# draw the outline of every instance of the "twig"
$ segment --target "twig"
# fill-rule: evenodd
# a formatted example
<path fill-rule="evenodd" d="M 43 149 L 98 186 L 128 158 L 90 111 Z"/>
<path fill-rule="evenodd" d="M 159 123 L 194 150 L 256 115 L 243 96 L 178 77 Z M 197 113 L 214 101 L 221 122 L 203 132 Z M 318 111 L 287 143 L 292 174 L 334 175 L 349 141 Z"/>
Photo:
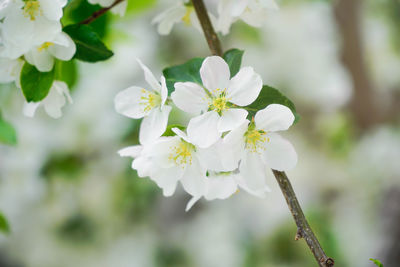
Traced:
<path fill-rule="evenodd" d="M 91 23 L 98 18 L 103 15 L 109 10 L 113 8 L 115 6 L 124 1 L 126 0 L 116 0 L 113 4 L 108 7 L 105 7 L 100 9 L 92 14 L 91 16 L 84 20 L 79 23 L 80 24 L 89 24 Z"/>
<path fill-rule="evenodd" d="M 201 25 L 209 47 L 213 55 L 217 55 L 222 57 L 223 54 L 220 42 L 217 35 L 214 30 L 209 17 L 205 6 L 203 1 L 201 0 L 192 0 L 193 5 L 196 13 Z"/>
<path fill-rule="evenodd" d="M 297 240 L 304 238 L 306 242 L 318 263 L 322 267 L 330 267 L 334 266 L 334 259 L 327 257 L 319 242 L 308 223 L 289 180 L 286 174 L 283 172 L 272 170 L 275 177 L 287 202 L 287 203 L 295 221 L 298 229 L 295 238 Z M 199 19 L 211 52 L 215 55 L 222 56 L 222 51 L 220 43 L 211 23 L 206 9 L 202 0 L 192 0 L 196 13 Z"/>

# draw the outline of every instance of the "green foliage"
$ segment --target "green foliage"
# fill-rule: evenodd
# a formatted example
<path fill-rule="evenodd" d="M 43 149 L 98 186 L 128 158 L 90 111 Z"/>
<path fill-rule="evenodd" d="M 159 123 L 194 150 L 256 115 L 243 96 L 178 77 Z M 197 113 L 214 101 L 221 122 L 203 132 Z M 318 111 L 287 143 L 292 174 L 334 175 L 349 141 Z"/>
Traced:
<path fill-rule="evenodd" d="M 369 260 L 373 262 L 379 267 L 383 267 L 383 265 L 380 261 L 376 259 L 370 258 Z"/>
<path fill-rule="evenodd" d="M 163 246 L 160 246 L 156 251 L 155 259 L 156 261 L 156 266 L 161 267 L 180 267 L 193 266 L 189 257 L 186 253 L 184 249 L 177 247 L 173 247 L 170 243 Z"/>
<path fill-rule="evenodd" d="M 8 223 L 6 219 L 2 213 L 0 211 L 0 232 L 7 233 L 9 233 L 10 232 L 10 228 Z"/>
<path fill-rule="evenodd" d="M 231 77 L 235 76 L 238 72 L 239 71 L 241 66 L 242 58 L 244 52 L 243 50 L 235 49 L 231 49 L 227 51 L 226 51 L 223 56 L 224 60 L 228 63 Z"/>
<path fill-rule="evenodd" d="M 13 126 L 9 123 L 3 120 L 0 111 L 0 143 L 3 143 L 9 145 L 16 145 L 17 141 L 17 137 L 16 132 Z"/>
<path fill-rule="evenodd" d="M 95 237 L 96 226 L 90 218 L 83 214 L 79 213 L 70 217 L 57 228 L 57 232 L 59 236 L 65 240 L 73 243 L 74 245 L 79 244 L 87 243 L 93 241 Z"/>
<path fill-rule="evenodd" d="M 75 60 L 65 61 L 58 60 L 56 61 L 55 74 L 55 80 L 63 81 L 64 82 L 68 85 L 69 89 L 73 88 L 76 83 L 77 83 L 78 77 L 78 72 L 77 65 Z"/>
<path fill-rule="evenodd" d="M 177 135 L 172 131 L 172 128 L 177 128 L 183 131 L 187 128 L 183 126 L 178 124 L 171 124 L 173 125 L 168 125 L 165 132 L 164 132 L 162 136 L 173 136 Z"/>
<path fill-rule="evenodd" d="M 197 83 L 201 85 L 202 83 L 200 75 L 200 69 L 204 58 L 194 58 L 181 65 L 170 67 L 163 70 L 163 74 L 166 79 L 168 90 L 169 96 L 174 90 L 174 84 L 177 82 L 192 82 Z"/>
<path fill-rule="evenodd" d="M 28 102 L 38 102 L 44 99 L 47 95 L 53 83 L 54 77 L 54 69 L 49 72 L 42 72 L 38 71 L 35 67 L 26 62 L 22 69 L 20 78 L 22 91 L 25 97 Z"/>
<path fill-rule="evenodd" d="M 132 14 L 140 13 L 141 12 L 147 9 L 153 7 L 156 2 L 156 0 L 136 0 L 134 1 L 128 1 L 127 12 L 127 13 Z"/>
<path fill-rule="evenodd" d="M 264 85 L 258 97 L 252 104 L 248 106 L 249 110 L 249 116 L 251 117 L 255 116 L 256 112 L 259 110 L 263 109 L 269 105 L 272 104 L 281 104 L 286 106 L 291 109 L 291 110 L 295 116 L 295 124 L 300 118 L 300 117 L 296 110 L 295 106 L 291 100 L 290 100 L 279 91 L 276 89 L 266 85 Z"/>
<path fill-rule="evenodd" d="M 100 5 L 94 5 L 90 4 L 87 0 L 71 0 L 68 4 L 64 9 L 64 13 L 61 21 L 63 25 L 77 24 L 91 16 L 94 12 L 102 8 Z M 109 12 L 107 12 L 89 24 L 95 32 L 102 38 L 107 34 L 109 26 L 110 16 Z"/>
<path fill-rule="evenodd" d="M 85 159 L 82 155 L 76 154 L 61 154 L 59 155 L 51 155 L 47 161 L 46 161 L 41 170 L 41 174 L 46 180 L 50 181 L 54 179 L 75 180 L 79 178 L 83 170 L 83 166 L 85 166 Z"/>
<path fill-rule="evenodd" d="M 77 48 L 74 58 L 84 61 L 89 62 L 96 62 L 106 60 L 113 56 L 113 52 L 107 48 L 101 40 L 99 36 L 90 26 L 86 25 L 78 24 L 73 24 L 75 25 L 70 25 L 63 28 L 63 31 L 67 33 L 71 37 L 75 43 Z"/>

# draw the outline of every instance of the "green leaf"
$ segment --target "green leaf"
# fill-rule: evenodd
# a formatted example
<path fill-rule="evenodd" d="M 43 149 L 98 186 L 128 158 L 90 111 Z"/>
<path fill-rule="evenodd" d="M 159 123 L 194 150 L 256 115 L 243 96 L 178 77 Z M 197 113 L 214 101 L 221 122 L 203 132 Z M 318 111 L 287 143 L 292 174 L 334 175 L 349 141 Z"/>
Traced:
<path fill-rule="evenodd" d="M 164 132 L 162 136 L 173 136 L 177 135 L 172 131 L 172 128 L 177 128 L 183 131 L 187 128 L 186 127 L 178 124 L 171 124 L 173 125 L 168 125 L 165 132 Z"/>
<path fill-rule="evenodd" d="M 72 39 L 75 42 L 77 50 L 73 58 L 88 62 L 94 62 L 103 61 L 108 59 L 113 56 L 113 52 L 107 48 L 101 40 L 98 34 L 88 25 L 74 24 L 75 25 L 70 25 L 63 28 L 63 31 L 67 33 Z"/>
<path fill-rule="evenodd" d="M 3 143 L 9 145 L 16 145 L 17 143 L 17 137 L 16 132 L 12 125 L 5 121 L 0 117 L 0 143 Z"/>
<path fill-rule="evenodd" d="M 63 81 L 67 84 L 70 89 L 77 83 L 78 77 L 78 73 L 76 61 L 73 60 L 67 61 L 56 60 L 55 75 L 55 80 L 62 81 Z"/>
<path fill-rule="evenodd" d="M 376 259 L 370 258 L 371 261 L 375 263 L 378 267 L 383 267 L 383 265 L 380 261 Z"/>
<path fill-rule="evenodd" d="M 10 232 L 10 228 L 8 223 L 6 219 L 2 213 L 0 211 L 0 232 L 7 233 L 9 233 Z"/>
<path fill-rule="evenodd" d="M 49 72 L 42 72 L 38 71 L 35 67 L 26 62 L 23 67 L 21 73 L 20 79 L 21 85 L 22 90 L 25 97 L 28 102 L 38 102 L 44 99 L 47 95 L 53 83 L 54 77 L 54 69 Z"/>
<path fill-rule="evenodd" d="M 256 112 L 259 110 L 263 109 L 269 105 L 270 104 L 281 104 L 286 106 L 291 109 L 295 117 L 295 119 L 294 123 L 296 123 L 300 118 L 299 114 L 296 111 L 296 110 L 295 106 L 291 100 L 290 100 L 279 91 L 276 89 L 266 85 L 264 85 L 258 97 L 252 104 L 247 107 L 249 110 L 249 116 L 251 117 L 255 116 Z"/>
<path fill-rule="evenodd" d="M 227 51 L 226 51 L 223 56 L 224 60 L 228 63 L 230 71 L 231 77 L 235 76 L 238 72 L 239 71 L 241 66 L 242 58 L 244 52 L 243 50 L 235 49 L 231 49 Z"/>
<path fill-rule="evenodd" d="M 163 70 L 163 74 L 166 79 L 168 90 L 169 96 L 174 90 L 174 84 L 177 82 L 193 82 L 201 85 L 202 83 L 199 71 L 203 62 L 204 58 L 194 58 L 181 65 L 170 67 Z"/>

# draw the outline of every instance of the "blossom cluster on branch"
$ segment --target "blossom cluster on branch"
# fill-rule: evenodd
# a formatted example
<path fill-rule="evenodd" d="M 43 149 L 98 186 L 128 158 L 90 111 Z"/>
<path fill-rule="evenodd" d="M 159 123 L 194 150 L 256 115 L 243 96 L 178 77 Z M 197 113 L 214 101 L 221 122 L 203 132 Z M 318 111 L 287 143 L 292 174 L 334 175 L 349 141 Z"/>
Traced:
<path fill-rule="evenodd" d="M 248 108 L 258 98 L 263 87 L 262 78 L 250 67 L 242 67 L 232 78 L 229 64 L 222 57 L 212 56 L 204 59 L 199 69 L 200 83 L 189 81 L 177 82 L 173 84 L 174 89 L 169 98 L 166 79 L 163 75 L 159 82 L 148 68 L 139 61 L 148 84 L 146 88 L 133 86 L 121 91 L 115 98 L 115 107 L 117 112 L 134 119 L 143 118 L 139 134 L 140 145 L 128 147 L 119 151 L 120 155 L 134 158 L 132 165 L 140 177 L 149 177 L 162 189 L 165 196 L 173 195 L 179 181 L 184 190 L 193 197 L 185 210 L 190 209 L 194 203 L 202 197 L 208 200 L 228 198 L 240 188 L 254 195 L 262 197 L 269 191 L 266 180 L 270 168 L 282 171 L 290 170 L 297 164 L 297 155 L 291 143 L 282 137 L 277 132 L 287 130 L 296 119 L 290 108 L 280 104 L 271 104 L 257 111 L 254 116 L 249 115 Z M 174 107 L 192 116 L 187 126 L 177 125 L 168 126 L 168 115 Z"/>

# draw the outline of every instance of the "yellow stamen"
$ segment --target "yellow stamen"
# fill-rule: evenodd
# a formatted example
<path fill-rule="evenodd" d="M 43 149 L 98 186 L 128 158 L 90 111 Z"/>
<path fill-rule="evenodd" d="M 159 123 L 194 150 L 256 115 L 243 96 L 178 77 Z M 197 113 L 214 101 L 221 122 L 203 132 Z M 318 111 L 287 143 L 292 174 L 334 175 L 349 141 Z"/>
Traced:
<path fill-rule="evenodd" d="M 161 103 L 161 97 L 159 94 L 143 89 L 141 91 L 142 94 L 140 98 L 140 105 L 142 105 L 144 106 L 144 110 L 145 112 L 149 111 L 155 107 L 160 105 Z"/>
<path fill-rule="evenodd" d="M 25 1 L 25 4 L 23 10 L 25 17 L 31 18 L 29 19 L 33 21 L 35 20 L 37 15 L 42 12 L 40 8 L 40 4 L 39 1 L 35 0 L 27 0 L 29 1 Z"/>
<path fill-rule="evenodd" d="M 220 89 L 217 89 L 213 92 L 215 92 L 215 95 L 219 95 L 217 97 L 213 97 L 210 102 L 209 106 L 209 110 L 215 110 L 218 114 L 222 115 L 222 114 L 225 110 L 229 109 L 229 105 L 228 104 L 229 100 L 226 96 L 226 89 L 222 90 L 222 93 Z"/>
<path fill-rule="evenodd" d="M 44 43 L 39 47 L 38 46 L 38 51 L 40 52 L 44 50 L 45 50 L 51 46 L 52 46 L 55 44 L 51 42 L 46 42 Z"/>
<path fill-rule="evenodd" d="M 250 129 L 252 130 L 248 130 L 245 134 L 245 137 L 246 149 L 250 150 L 251 152 L 255 152 L 259 153 L 266 149 L 265 144 L 265 143 L 270 141 L 270 139 L 264 135 L 268 134 L 264 131 L 255 129 Z"/>
<path fill-rule="evenodd" d="M 187 26 L 190 26 L 191 24 L 190 16 L 191 14 L 194 10 L 193 6 L 186 6 L 186 12 L 184 16 L 182 18 L 183 23 Z"/>
<path fill-rule="evenodd" d="M 170 153 L 169 158 L 169 160 L 173 161 L 176 165 L 179 165 L 183 167 L 187 164 L 191 165 L 192 163 L 192 154 L 195 150 L 195 146 L 183 140 L 182 139 L 178 145 L 171 148 L 172 149 L 172 153 Z"/>

